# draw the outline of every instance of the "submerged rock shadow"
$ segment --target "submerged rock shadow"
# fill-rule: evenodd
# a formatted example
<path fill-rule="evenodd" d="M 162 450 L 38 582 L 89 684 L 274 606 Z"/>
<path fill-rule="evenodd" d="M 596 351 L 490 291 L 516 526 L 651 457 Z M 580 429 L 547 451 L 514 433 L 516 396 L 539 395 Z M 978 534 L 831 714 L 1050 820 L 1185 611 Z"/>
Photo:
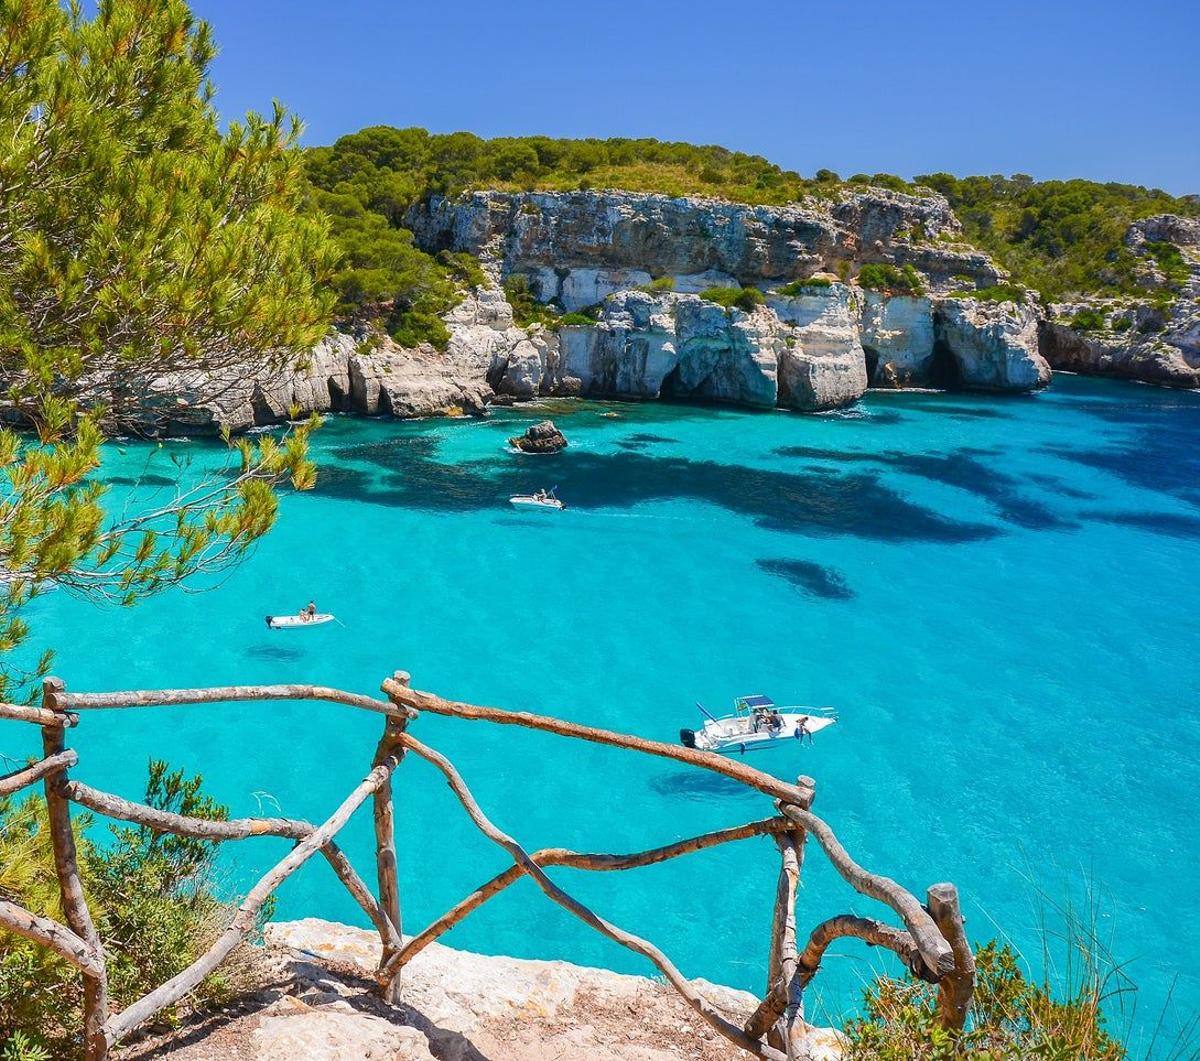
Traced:
<path fill-rule="evenodd" d="M 824 450 L 816 447 L 792 446 L 774 450 L 777 456 L 849 464 L 881 465 L 893 470 L 964 490 L 990 502 L 1005 521 L 1028 529 L 1039 530 L 1076 528 L 1078 524 L 1055 513 L 1045 504 L 1024 496 L 1019 489 L 1020 481 L 1015 477 L 995 469 L 977 458 L 981 455 L 991 455 L 997 451 L 963 448 L 944 454 L 914 454 L 891 450 L 874 452 L 862 451 Z"/>
<path fill-rule="evenodd" d="M 985 540 L 1000 533 L 995 527 L 954 520 L 912 502 L 880 483 L 876 474 L 839 474 L 828 470 L 796 472 L 628 452 L 606 454 L 567 450 L 555 458 L 551 475 L 572 511 L 632 507 L 648 502 L 687 499 L 711 504 L 751 518 L 763 528 L 816 535 L 848 535 L 875 541 L 923 541 L 957 543 Z M 385 476 L 341 464 L 318 475 L 316 495 L 426 511 L 457 512 L 481 511 L 502 506 L 521 483 L 516 479 L 513 462 L 501 458 L 448 464 L 433 459 L 419 447 L 410 448 L 401 469 Z M 395 455 L 387 453 L 374 457 L 392 463 Z"/>
<path fill-rule="evenodd" d="M 789 583 L 810 597 L 831 600 L 845 601 L 853 599 L 856 594 L 849 588 L 843 575 L 835 569 L 811 561 L 788 559 L 759 559 L 755 562 L 760 569 Z"/>

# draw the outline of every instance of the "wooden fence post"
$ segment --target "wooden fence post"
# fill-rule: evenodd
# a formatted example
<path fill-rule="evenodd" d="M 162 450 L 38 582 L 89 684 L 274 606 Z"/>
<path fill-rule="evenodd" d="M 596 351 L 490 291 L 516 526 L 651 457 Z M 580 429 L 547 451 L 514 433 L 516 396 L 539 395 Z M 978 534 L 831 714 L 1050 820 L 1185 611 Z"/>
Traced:
<path fill-rule="evenodd" d="M 807 1034 L 804 1016 L 802 988 L 799 977 L 795 906 L 805 851 L 806 831 L 797 825 L 794 830 L 776 837 L 782 860 L 774 914 L 768 978 L 768 999 L 772 996 L 780 1003 L 780 1015 L 767 1030 L 767 1044 L 782 1051 L 788 1059 L 803 1056 L 804 1042 Z M 815 794 L 815 779 L 802 775 L 797 780 L 800 797 L 796 804 L 804 810 L 810 810 Z"/>
<path fill-rule="evenodd" d="M 44 777 L 44 787 L 51 837 L 64 917 L 70 929 L 85 942 L 95 955 L 97 971 L 91 975 L 83 973 L 85 1061 L 105 1061 L 109 1046 L 105 1026 L 109 1013 L 106 969 L 102 946 L 86 903 L 79 872 L 77 851 L 71 824 L 70 803 L 64 792 L 68 772 L 64 769 Z M 42 726 L 43 751 L 47 758 L 65 751 L 65 725 Z M 43 708 L 57 712 L 63 711 L 58 698 L 65 688 L 61 680 L 49 676 L 43 683 Z"/>
<path fill-rule="evenodd" d="M 380 905 L 385 915 L 391 922 L 402 945 L 402 927 L 395 839 L 394 807 L 390 776 L 374 793 L 374 820 L 378 885 Z M 377 748 L 374 762 L 377 766 L 390 755 L 404 756 L 404 749 L 398 739 L 407 726 L 407 721 L 386 717 L 384 732 Z M 398 1004 L 401 971 L 398 965 L 381 986 L 382 997 L 390 1004 Z M 381 974 L 387 969 L 396 951 L 381 934 L 382 951 L 379 969 Z M 392 679 L 405 687 L 411 679 L 408 672 L 397 671 Z"/>
<path fill-rule="evenodd" d="M 955 958 L 955 968 L 939 981 L 939 1019 L 943 1027 L 952 1032 L 959 1032 L 963 1029 L 971 1004 L 976 978 L 974 956 L 966 936 L 956 887 L 950 883 L 940 883 L 930 887 L 927 892 L 927 904 L 931 917 L 951 947 Z"/>

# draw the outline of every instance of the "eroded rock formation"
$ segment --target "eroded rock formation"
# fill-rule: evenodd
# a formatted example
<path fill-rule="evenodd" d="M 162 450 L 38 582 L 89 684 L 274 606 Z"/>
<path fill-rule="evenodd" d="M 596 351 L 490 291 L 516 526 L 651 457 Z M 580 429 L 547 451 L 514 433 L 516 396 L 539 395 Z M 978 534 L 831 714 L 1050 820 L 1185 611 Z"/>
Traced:
<path fill-rule="evenodd" d="M 409 213 L 416 239 L 428 250 L 451 249 L 477 253 L 490 280 L 448 314 L 449 348 L 402 349 L 387 339 L 364 341 L 333 334 L 295 371 L 227 381 L 176 376 L 151 386 L 153 412 L 179 430 L 241 429 L 286 418 L 290 412 L 337 410 L 408 417 L 480 413 L 495 398 L 508 401 L 554 396 L 730 402 L 749 407 L 820 411 L 853 402 L 869 387 L 955 387 L 1020 393 L 1046 385 L 1052 368 L 1123 376 L 1177 386 L 1200 386 L 1200 222 L 1167 215 L 1136 222 L 1125 241 L 1142 259 L 1149 296 L 1042 308 L 1032 299 L 1000 303 L 963 293 L 1005 279 L 988 257 L 956 241 L 959 225 L 941 196 L 918 197 L 874 189 L 787 207 L 752 207 L 711 200 L 616 192 L 522 193 L 478 192 L 454 200 L 434 199 Z M 575 315 L 566 325 L 518 327 L 499 282 L 512 274 L 526 277 L 535 296 Z M 864 290 L 854 279 L 865 264 L 916 267 L 926 291 L 917 294 Z M 1166 243 L 1179 248 L 1192 271 L 1189 282 L 1164 299 L 1166 281 L 1155 257 Z M 766 305 L 732 310 L 700 296 L 708 287 L 756 286 Z M 1099 312 L 1102 326 L 1079 327 L 1081 308 Z"/>

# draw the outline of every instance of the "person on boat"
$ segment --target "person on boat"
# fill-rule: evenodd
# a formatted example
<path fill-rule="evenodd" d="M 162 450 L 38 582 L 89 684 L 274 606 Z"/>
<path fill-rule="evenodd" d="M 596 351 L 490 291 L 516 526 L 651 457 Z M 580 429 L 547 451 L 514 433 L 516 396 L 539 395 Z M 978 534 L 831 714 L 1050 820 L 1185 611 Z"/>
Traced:
<path fill-rule="evenodd" d="M 769 729 L 772 733 L 776 733 L 782 730 L 783 724 L 782 718 L 777 710 L 772 710 L 769 714 L 769 718 L 768 723 Z"/>
<path fill-rule="evenodd" d="M 547 496 L 545 489 L 538 489 L 533 496 L 535 501 L 542 502 L 546 500 Z"/>
<path fill-rule="evenodd" d="M 808 716 L 801 716 L 794 731 L 794 737 L 802 743 L 807 734 L 810 745 L 813 743 L 813 736 L 807 725 L 808 721 Z"/>
<path fill-rule="evenodd" d="M 312 621 L 318 612 L 314 601 L 310 600 L 306 608 L 302 610 L 301 614 L 305 622 Z"/>

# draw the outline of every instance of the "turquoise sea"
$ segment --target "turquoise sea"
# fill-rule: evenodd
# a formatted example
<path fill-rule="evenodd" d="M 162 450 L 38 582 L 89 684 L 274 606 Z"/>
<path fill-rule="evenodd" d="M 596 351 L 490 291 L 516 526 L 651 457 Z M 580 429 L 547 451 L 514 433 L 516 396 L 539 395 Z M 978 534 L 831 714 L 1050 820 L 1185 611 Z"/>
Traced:
<path fill-rule="evenodd" d="M 665 740 L 700 721 L 694 702 L 725 708 L 735 693 L 766 692 L 781 702 L 835 705 L 842 721 L 813 746 L 764 755 L 754 765 L 817 778 L 816 805 L 856 858 L 919 893 L 940 880 L 957 882 L 974 939 L 1010 938 L 1039 972 L 1058 908 L 1096 906 L 1096 928 L 1140 989 L 1112 1011 L 1118 1027 L 1129 1021 L 1135 1046 L 1160 1054 L 1176 1027 L 1200 1010 L 1194 923 L 1200 745 L 1200 395 L 1063 376 L 1036 398 L 874 393 L 853 409 L 822 417 L 655 404 L 557 404 L 495 413 L 489 420 L 400 423 L 335 417 L 318 433 L 319 488 L 285 501 L 279 526 L 248 561 L 208 592 L 173 591 L 130 610 L 105 610 L 50 593 L 34 606 L 35 635 L 59 649 L 55 670 L 75 690 L 308 680 L 369 693 L 398 667 L 441 695 L 510 708 L 534 710 Z M 526 846 L 631 851 L 770 813 L 770 802 L 733 784 L 656 760 L 528 732 L 425 716 L 413 732 L 453 758 L 483 806 Z M 88 714 L 71 738 L 80 750 L 78 777 L 125 795 L 140 797 L 151 755 L 199 772 L 235 815 L 274 812 L 323 819 L 370 766 L 379 719 L 336 706 L 265 704 Z M 761 990 L 777 861 L 774 845 L 761 838 L 621 875 L 554 872 L 605 917 L 661 943 L 688 975 Z M 397 781 L 404 928 L 415 931 L 506 863 L 474 830 L 437 773 L 407 760 Z M 444 940 L 462 948 L 650 971 L 551 905 L 527 881 L 487 906 Z M 216 464 L 217 448 L 199 443 L 129 444 L 108 463 L 116 492 L 154 495 L 176 473 L 172 461 Z M 854 1008 L 872 967 L 894 968 L 889 959 L 851 942 L 829 957 L 810 994 L 809 1013 L 836 1017 Z M 835 912 L 885 916 L 871 901 L 856 896 L 810 845 L 798 915 L 802 932 Z M 361 915 L 323 864 L 312 863 L 280 895 L 278 917 L 320 916 L 360 923 Z M 285 847 L 275 840 L 226 845 L 222 870 L 231 889 L 243 888 Z M 551 414 L 572 442 L 551 458 L 509 452 L 505 439 Z M 266 612 L 293 611 L 313 597 L 345 623 L 295 632 L 269 632 Z M 515 513 L 508 494 L 556 484 L 571 508 L 559 516 Z M 372 870 L 369 814 L 350 824 L 344 845 L 366 876 Z M 12 724 L 0 729 L 0 753 L 32 754 L 34 735 Z M 1050 975 L 1062 975 L 1065 950 L 1049 939 Z"/>

